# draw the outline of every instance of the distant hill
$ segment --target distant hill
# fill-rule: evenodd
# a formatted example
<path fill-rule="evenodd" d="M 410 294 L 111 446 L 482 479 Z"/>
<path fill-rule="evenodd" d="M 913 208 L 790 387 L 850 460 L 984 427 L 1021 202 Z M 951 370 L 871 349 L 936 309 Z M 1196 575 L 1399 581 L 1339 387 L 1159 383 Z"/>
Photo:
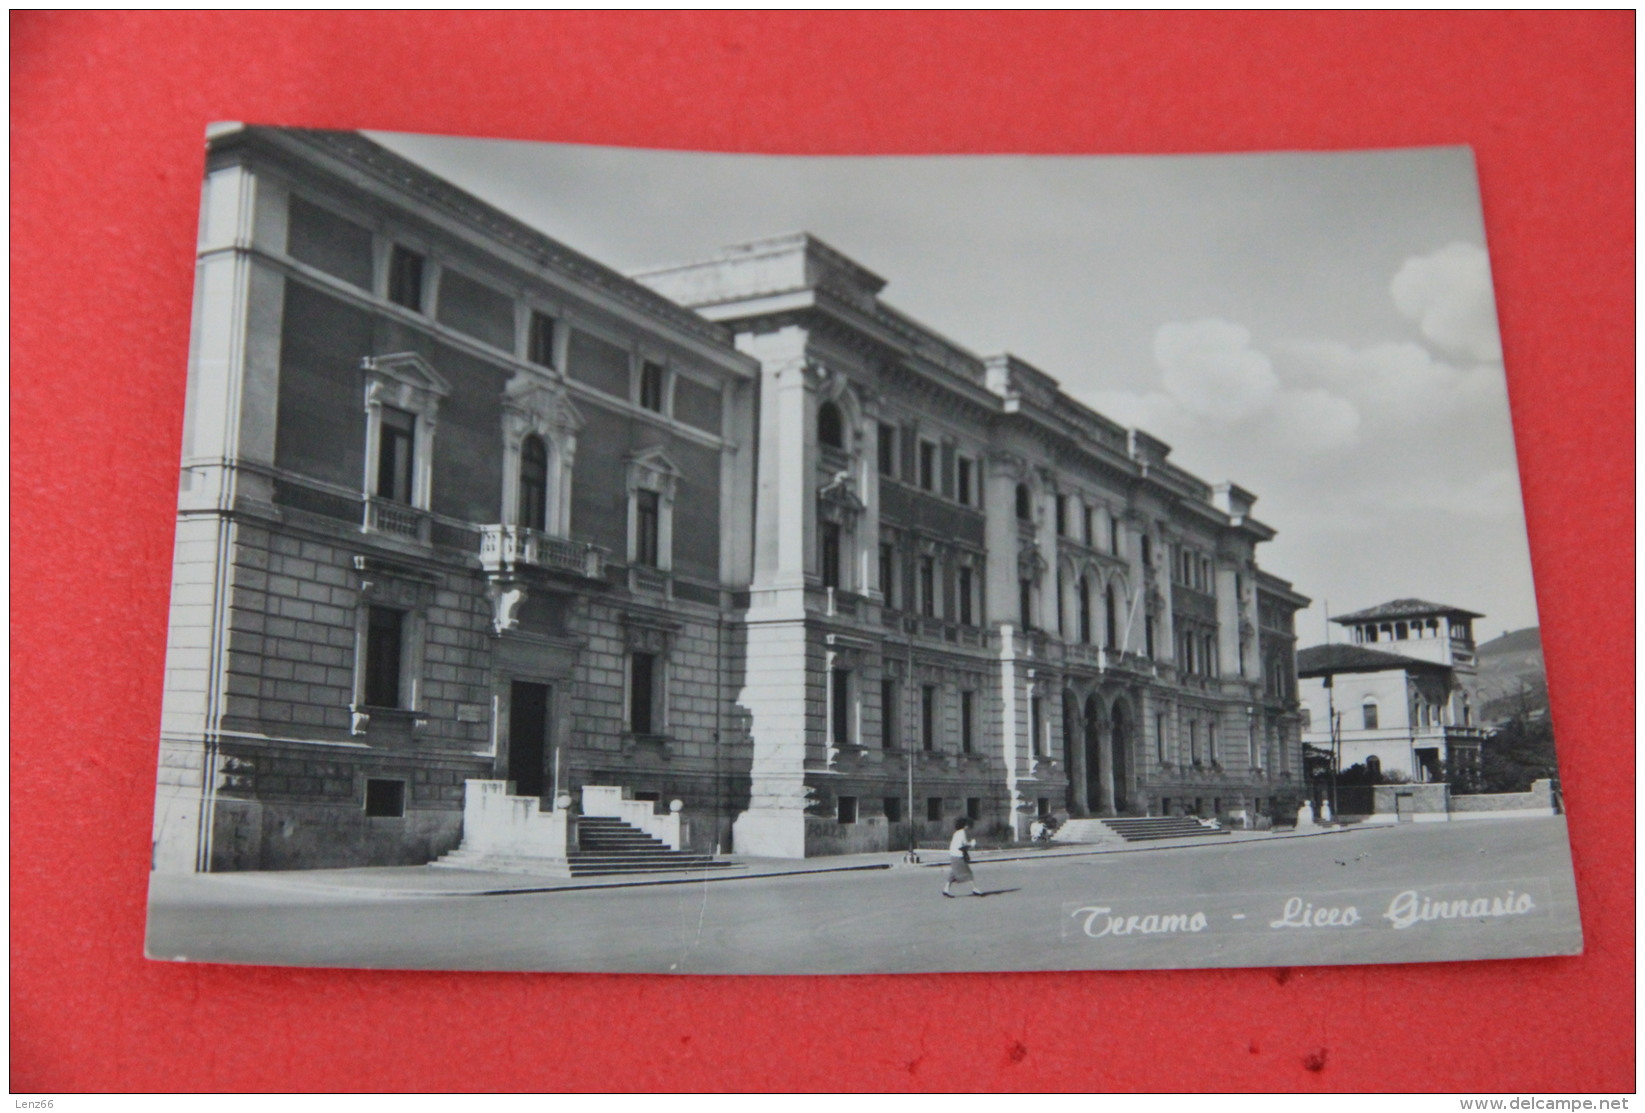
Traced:
<path fill-rule="evenodd" d="M 1502 722 L 1519 714 L 1536 717 L 1547 713 L 1548 705 L 1546 674 L 1538 627 L 1530 627 L 1507 633 L 1477 646 L 1479 720 L 1488 725 Z"/>

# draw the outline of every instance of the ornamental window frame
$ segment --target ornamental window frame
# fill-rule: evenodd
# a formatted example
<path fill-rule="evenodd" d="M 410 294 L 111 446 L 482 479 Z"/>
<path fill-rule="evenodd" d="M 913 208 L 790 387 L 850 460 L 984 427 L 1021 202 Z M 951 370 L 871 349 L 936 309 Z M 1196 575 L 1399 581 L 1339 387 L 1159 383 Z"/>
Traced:
<path fill-rule="evenodd" d="M 525 527 L 521 512 L 521 474 L 524 444 L 531 435 L 539 438 L 548 452 L 543 532 L 554 537 L 569 537 L 573 476 L 578 434 L 585 422 L 560 384 L 517 378 L 505 390 L 502 408 L 503 467 L 502 472 L 502 522 L 507 525 Z"/>
<path fill-rule="evenodd" d="M 366 426 L 362 494 L 365 504 L 392 502 L 426 514 L 431 510 L 434 448 L 441 405 L 453 388 L 421 354 L 406 352 L 367 357 L 362 360 L 363 398 Z M 410 489 L 406 503 L 379 497 L 386 411 L 398 411 L 412 416 Z M 363 530 L 381 532 L 374 524 L 375 515 L 367 514 Z"/>
<path fill-rule="evenodd" d="M 627 562 L 636 565 L 640 554 L 640 492 L 646 492 L 656 495 L 657 511 L 656 563 L 650 566 L 662 572 L 671 572 L 674 509 L 680 470 L 661 448 L 651 448 L 630 456 L 626 464 L 627 532 Z"/>

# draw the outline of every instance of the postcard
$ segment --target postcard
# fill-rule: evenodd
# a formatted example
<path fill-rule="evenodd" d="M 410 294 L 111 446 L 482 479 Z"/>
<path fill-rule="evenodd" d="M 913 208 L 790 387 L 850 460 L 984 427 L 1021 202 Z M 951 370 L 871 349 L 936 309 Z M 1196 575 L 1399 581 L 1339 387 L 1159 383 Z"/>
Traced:
<path fill-rule="evenodd" d="M 153 839 L 147 954 L 161 960 L 383 968 L 708 973 L 871 973 L 1385 963 L 1576 954 L 1581 940 L 1477 177 L 1467 148 L 1167 157 L 782 157 L 687 153 L 222 125 L 207 135 Z"/>

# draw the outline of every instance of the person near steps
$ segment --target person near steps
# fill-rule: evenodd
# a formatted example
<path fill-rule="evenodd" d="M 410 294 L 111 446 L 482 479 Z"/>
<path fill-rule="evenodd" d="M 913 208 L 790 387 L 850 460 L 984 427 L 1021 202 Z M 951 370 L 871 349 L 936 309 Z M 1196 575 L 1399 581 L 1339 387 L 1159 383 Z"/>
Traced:
<path fill-rule="evenodd" d="M 985 895 L 976 884 L 970 863 L 969 852 L 976 845 L 969 835 L 970 819 L 962 816 L 955 820 L 955 829 L 949 845 L 949 872 L 942 891 L 943 897 L 954 898 L 951 886 L 956 882 L 969 882 L 972 886 L 972 895 L 978 897 Z"/>

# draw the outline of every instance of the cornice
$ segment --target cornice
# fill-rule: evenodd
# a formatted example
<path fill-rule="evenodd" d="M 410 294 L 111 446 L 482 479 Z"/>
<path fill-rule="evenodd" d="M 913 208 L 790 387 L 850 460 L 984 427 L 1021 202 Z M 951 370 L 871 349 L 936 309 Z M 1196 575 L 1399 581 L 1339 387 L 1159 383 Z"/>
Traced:
<path fill-rule="evenodd" d="M 543 265 L 593 287 L 639 311 L 699 338 L 729 349 L 732 340 L 729 331 L 544 234 L 355 132 L 251 127 L 214 139 L 214 147 L 227 149 L 237 144 L 258 144 L 312 163 L 316 152 L 342 162 L 349 169 L 416 200 L 490 238 L 506 243 Z"/>

